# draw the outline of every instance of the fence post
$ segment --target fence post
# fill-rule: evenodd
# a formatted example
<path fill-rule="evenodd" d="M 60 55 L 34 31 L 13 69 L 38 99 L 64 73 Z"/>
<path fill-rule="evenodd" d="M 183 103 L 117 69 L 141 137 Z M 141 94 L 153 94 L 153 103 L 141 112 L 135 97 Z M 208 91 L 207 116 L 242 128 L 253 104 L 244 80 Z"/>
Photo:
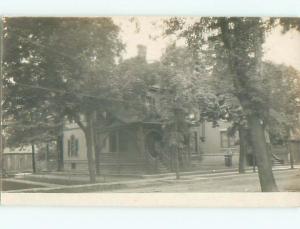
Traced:
<path fill-rule="evenodd" d="M 290 163 L 291 169 L 294 169 L 294 160 L 293 151 L 291 150 L 289 151 L 290 155 Z"/>
<path fill-rule="evenodd" d="M 289 145 L 289 143 L 287 140 L 285 143 L 287 150 L 288 153 L 290 157 L 290 163 L 291 169 L 294 169 L 294 160 L 293 153 Z"/>
<path fill-rule="evenodd" d="M 256 172 L 256 159 L 254 153 L 253 155 L 253 163 L 252 161 L 253 167 L 253 172 Z"/>

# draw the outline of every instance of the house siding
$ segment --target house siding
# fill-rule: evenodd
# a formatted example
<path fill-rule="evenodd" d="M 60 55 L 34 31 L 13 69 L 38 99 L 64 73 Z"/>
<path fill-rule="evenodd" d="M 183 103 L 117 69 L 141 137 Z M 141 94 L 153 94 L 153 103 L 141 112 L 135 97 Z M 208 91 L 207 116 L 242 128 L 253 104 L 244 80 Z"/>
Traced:
<path fill-rule="evenodd" d="M 221 131 L 226 131 L 230 125 L 230 123 L 223 121 L 219 121 L 219 126 L 215 127 L 212 126 L 212 123 L 207 122 L 203 125 L 205 125 L 205 131 L 204 142 L 199 139 L 200 145 L 200 157 L 193 157 L 196 158 L 192 162 L 194 169 L 220 169 L 229 167 L 225 165 L 225 155 L 227 155 L 227 152 L 230 151 L 232 152 L 232 163 L 231 167 L 237 167 L 239 159 L 239 147 L 238 145 L 227 148 L 223 148 L 221 145 Z M 201 126 L 198 130 L 201 131 Z M 235 137 L 237 141 L 237 139 L 239 138 Z"/>
<path fill-rule="evenodd" d="M 113 132 L 118 135 L 118 143 L 116 152 L 110 152 L 109 146 L 110 144 L 110 140 L 108 136 L 106 137 L 104 146 L 99 154 L 99 164 L 100 174 L 109 174 L 132 173 L 143 173 L 145 163 L 144 156 L 139 148 L 138 141 L 138 131 L 134 128 L 130 128 L 126 130 L 122 130 L 122 135 L 120 131 Z M 81 173 L 86 174 L 88 171 L 87 150 L 84 132 L 75 124 L 67 126 L 64 130 L 63 144 L 64 164 L 64 171 L 72 171 L 76 173 Z M 74 156 L 70 155 L 68 148 L 69 143 L 68 142 L 71 138 L 73 135 L 78 141 L 78 155 Z M 126 152 L 120 150 L 120 140 L 127 144 Z M 122 136 L 128 138 L 126 139 L 122 139 Z"/>
<path fill-rule="evenodd" d="M 104 146 L 99 154 L 99 170 L 100 174 L 141 174 L 152 173 L 145 154 L 145 143 L 140 145 L 141 141 L 143 141 L 141 137 L 145 138 L 148 133 L 154 130 L 160 132 L 159 128 L 156 130 L 151 127 L 146 127 L 149 129 L 139 129 L 141 125 L 129 125 L 116 130 L 112 133 L 118 135 L 116 144 L 114 152 L 110 152 L 110 139 L 107 135 Z M 238 167 L 239 151 L 239 146 L 233 146 L 229 148 L 222 148 L 220 132 L 225 130 L 226 132 L 231 123 L 224 122 L 220 122 L 218 127 L 213 127 L 211 123 L 207 123 L 202 124 L 199 126 L 194 126 L 190 129 L 192 140 L 190 143 L 188 159 L 188 165 L 183 166 L 181 170 L 212 169 L 220 169 L 229 167 L 225 163 L 225 155 L 227 155 L 230 150 L 231 154 L 231 167 Z M 64 153 L 64 170 L 79 173 L 88 173 L 88 168 L 85 136 L 81 129 L 73 123 L 65 128 L 64 133 L 63 145 Z M 78 155 L 72 156 L 68 150 L 68 142 L 71 138 L 72 134 L 79 144 L 78 151 Z M 127 143 L 126 147 L 121 144 Z"/>
<path fill-rule="evenodd" d="M 21 154 L 3 154 L 3 168 L 5 169 L 6 173 L 12 173 L 27 172 L 31 172 L 32 170 L 32 155 L 29 153 L 23 153 Z"/>

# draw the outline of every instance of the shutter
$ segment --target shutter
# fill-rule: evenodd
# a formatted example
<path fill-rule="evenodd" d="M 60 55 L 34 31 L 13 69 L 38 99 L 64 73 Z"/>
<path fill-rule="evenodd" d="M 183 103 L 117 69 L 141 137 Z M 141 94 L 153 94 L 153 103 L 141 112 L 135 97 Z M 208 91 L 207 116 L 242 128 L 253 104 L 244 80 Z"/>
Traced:
<path fill-rule="evenodd" d="M 68 141 L 68 155 L 70 158 L 71 145 L 71 143 L 69 139 Z"/>

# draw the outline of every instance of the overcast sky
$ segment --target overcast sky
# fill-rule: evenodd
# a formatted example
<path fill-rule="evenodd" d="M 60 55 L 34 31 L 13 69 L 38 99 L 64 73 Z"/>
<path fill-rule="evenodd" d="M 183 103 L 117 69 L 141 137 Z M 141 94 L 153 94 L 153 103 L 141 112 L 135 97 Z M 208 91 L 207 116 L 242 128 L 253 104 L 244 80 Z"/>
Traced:
<path fill-rule="evenodd" d="M 159 59 L 165 48 L 168 44 L 172 42 L 172 38 L 168 37 L 162 38 L 161 35 L 163 30 L 162 23 L 163 18 L 159 17 L 138 17 L 134 18 L 126 17 L 114 17 L 114 22 L 121 27 L 121 36 L 123 41 L 126 45 L 126 53 L 124 53 L 124 58 L 129 58 L 135 56 L 137 53 L 136 45 L 141 44 L 147 46 L 147 59 L 150 61 Z M 267 35 L 266 42 L 264 46 L 265 53 L 264 58 L 279 64 L 284 63 L 282 64 L 290 65 L 300 70 L 300 33 L 296 31 L 292 31 L 285 34 L 282 34 L 279 27 Z"/>

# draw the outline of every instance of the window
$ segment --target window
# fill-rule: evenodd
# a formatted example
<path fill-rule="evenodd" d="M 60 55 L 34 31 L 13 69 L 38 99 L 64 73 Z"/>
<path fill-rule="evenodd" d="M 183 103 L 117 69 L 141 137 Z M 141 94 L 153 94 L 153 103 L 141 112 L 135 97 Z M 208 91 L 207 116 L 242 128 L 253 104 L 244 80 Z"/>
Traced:
<path fill-rule="evenodd" d="M 155 107 L 155 98 L 153 96 L 147 95 L 146 98 L 146 106 L 150 109 L 154 109 Z"/>
<path fill-rule="evenodd" d="M 24 165 L 24 158 L 20 158 L 19 161 L 19 168 L 22 169 L 23 169 Z"/>
<path fill-rule="evenodd" d="M 76 169 L 76 163 L 71 163 L 71 169 Z"/>
<path fill-rule="evenodd" d="M 229 148 L 235 146 L 235 138 L 231 136 L 229 136 L 227 131 L 220 131 L 221 143 L 221 147 L 224 148 Z"/>
<path fill-rule="evenodd" d="M 198 131 L 195 131 L 191 132 L 189 140 L 189 144 L 190 148 L 192 154 L 198 154 L 199 150 L 199 133 Z"/>
<path fill-rule="evenodd" d="M 74 137 L 76 136 L 72 135 L 71 135 L 70 139 L 68 141 L 68 155 L 69 157 L 78 156 L 79 150 L 79 140 Z"/>
<path fill-rule="evenodd" d="M 68 140 L 68 157 L 70 157 L 71 153 L 71 142 L 72 141 Z"/>
<path fill-rule="evenodd" d="M 194 136 L 195 148 L 195 152 L 198 152 L 198 133 L 196 132 L 194 132 Z"/>

